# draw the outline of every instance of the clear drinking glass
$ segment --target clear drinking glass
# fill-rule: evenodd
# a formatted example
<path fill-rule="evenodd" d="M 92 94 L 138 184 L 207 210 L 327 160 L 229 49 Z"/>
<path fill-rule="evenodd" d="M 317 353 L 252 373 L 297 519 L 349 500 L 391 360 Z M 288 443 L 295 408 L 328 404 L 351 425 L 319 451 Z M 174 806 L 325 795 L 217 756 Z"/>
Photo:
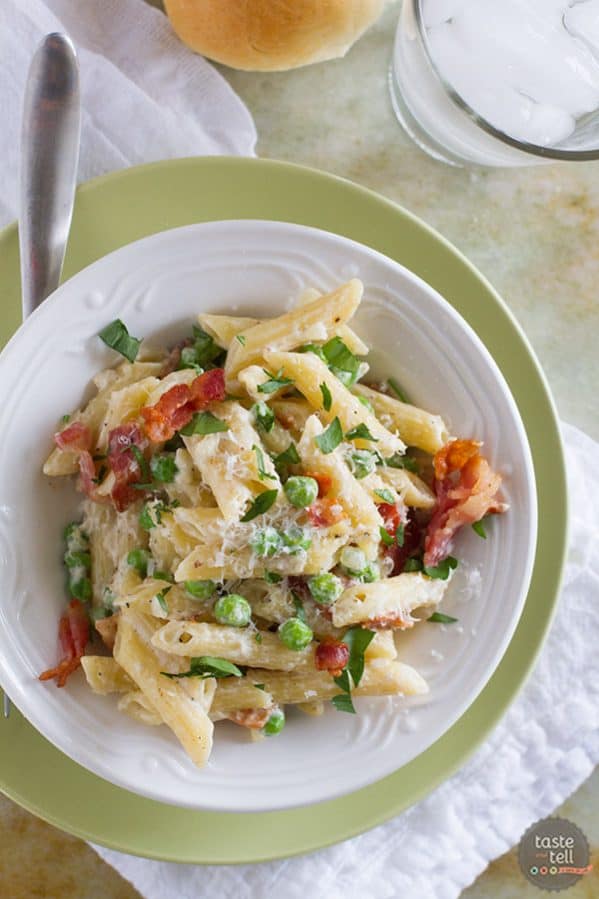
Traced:
<path fill-rule="evenodd" d="M 411 138 L 431 156 L 453 165 L 516 166 L 599 158 L 599 0 L 590 0 L 570 6 L 567 0 L 494 0 L 493 4 L 479 0 L 403 0 L 390 75 L 391 98 L 397 117 Z"/>

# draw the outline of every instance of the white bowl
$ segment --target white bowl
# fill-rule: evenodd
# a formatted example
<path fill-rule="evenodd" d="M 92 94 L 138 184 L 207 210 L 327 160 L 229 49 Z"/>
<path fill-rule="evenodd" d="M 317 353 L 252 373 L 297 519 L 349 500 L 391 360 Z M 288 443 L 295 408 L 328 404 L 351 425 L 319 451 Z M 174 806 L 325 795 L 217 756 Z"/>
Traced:
<path fill-rule="evenodd" d="M 278 222 L 232 221 L 195 225 L 161 233 L 120 249 L 86 268 L 58 289 L 18 331 L 0 356 L 0 683 L 25 716 L 49 740 L 77 762 L 115 784 L 157 800 L 188 807 L 229 811 L 263 811 L 308 804 L 350 793 L 389 774 L 423 752 L 451 726 L 476 698 L 500 661 L 520 617 L 530 579 L 536 539 L 536 497 L 531 456 L 518 410 L 500 371 L 473 331 L 432 288 L 400 265 L 362 245 L 327 232 Z M 304 287 L 331 288 L 356 275 L 365 283 L 365 297 L 354 325 L 370 346 L 375 373 L 395 375 L 414 402 L 443 415 L 454 435 L 482 439 L 491 462 L 505 476 L 503 492 L 512 509 L 490 524 L 488 539 L 482 540 L 469 528 L 458 537 L 455 553 L 461 561 L 442 608 L 460 619 L 452 626 L 424 623 L 401 637 L 401 658 L 414 665 L 430 682 L 428 697 L 358 699 L 356 717 L 328 708 L 321 719 L 291 712 L 281 736 L 251 744 L 244 730 L 228 723 L 217 727 L 213 754 L 206 769 L 197 771 L 166 727 L 148 728 L 117 712 L 115 698 L 92 695 L 79 672 L 63 690 L 37 681 L 37 674 L 57 661 L 57 624 L 66 600 L 61 562 L 61 528 L 76 512 L 78 502 L 72 483 L 46 480 L 40 471 L 59 417 L 80 404 L 94 372 L 118 361 L 95 335 L 111 320 L 121 316 L 133 334 L 168 343 L 186 334 L 198 310 L 272 316 L 288 308 Z"/>

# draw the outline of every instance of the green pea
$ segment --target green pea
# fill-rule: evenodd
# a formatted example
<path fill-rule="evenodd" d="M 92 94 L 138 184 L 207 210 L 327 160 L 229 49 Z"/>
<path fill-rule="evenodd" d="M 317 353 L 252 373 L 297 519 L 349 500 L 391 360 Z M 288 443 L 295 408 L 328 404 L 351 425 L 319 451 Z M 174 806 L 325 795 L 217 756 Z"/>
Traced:
<path fill-rule="evenodd" d="M 266 736 L 271 736 L 279 734 L 285 726 L 285 715 L 282 709 L 275 709 L 271 714 L 268 720 L 264 726 L 263 731 Z"/>
<path fill-rule="evenodd" d="M 285 493 L 290 503 L 297 508 L 305 508 L 309 506 L 314 502 L 318 495 L 318 484 L 316 480 L 310 477 L 302 476 L 292 476 L 286 482 L 284 486 Z"/>
<path fill-rule="evenodd" d="M 376 468 L 376 463 L 377 459 L 376 455 L 368 450 L 354 450 L 349 454 L 350 463 L 350 467 L 356 479 L 361 479 L 374 472 Z"/>
<path fill-rule="evenodd" d="M 343 591 L 343 585 L 340 579 L 331 573 L 323 573 L 318 575 L 313 576 L 308 579 L 308 587 L 313 599 L 318 603 L 322 605 L 329 605 L 336 601 Z"/>
<path fill-rule="evenodd" d="M 356 577 L 360 576 L 367 564 L 366 557 L 362 550 L 354 547 L 345 547 L 341 553 L 340 562 L 349 575 Z"/>
<path fill-rule="evenodd" d="M 65 527 L 64 534 L 64 539 L 69 552 L 86 551 L 89 545 L 89 538 L 82 529 L 80 524 L 76 522 L 71 522 Z"/>
<path fill-rule="evenodd" d="M 153 456 L 150 461 L 150 469 L 155 480 L 162 482 L 169 483 L 173 481 L 178 471 L 173 455 L 169 454 L 159 454 Z"/>
<path fill-rule="evenodd" d="M 279 638 L 284 645 L 288 648 L 295 651 L 300 651 L 310 644 L 313 638 L 313 632 L 307 624 L 296 617 L 291 617 L 279 626 L 278 632 Z"/>
<path fill-rule="evenodd" d="M 359 575 L 361 581 L 365 583 L 371 583 L 380 579 L 380 572 L 378 564 L 375 562 L 368 562 Z"/>
<path fill-rule="evenodd" d="M 303 528 L 295 525 L 289 527 L 286 531 L 281 533 L 280 536 L 283 546 L 292 556 L 301 551 L 307 551 L 310 547 L 312 542 L 311 538 L 307 535 Z"/>
<path fill-rule="evenodd" d="M 266 527 L 257 532 L 250 542 L 253 551 L 259 558 L 266 558 L 274 556 L 282 547 L 282 538 L 278 531 L 272 527 Z"/>
<path fill-rule="evenodd" d="M 84 602 L 88 602 L 91 598 L 92 594 L 91 582 L 89 578 L 83 577 L 77 580 L 73 580 L 69 581 L 69 591 L 71 596 Z"/>
<path fill-rule="evenodd" d="M 87 551 L 76 550 L 74 551 L 67 551 L 64 557 L 64 562 L 67 568 L 72 568 L 81 567 L 87 569 L 91 568 L 91 554 Z"/>
<path fill-rule="evenodd" d="M 127 556 L 127 564 L 135 569 L 143 579 L 147 576 L 148 563 L 150 558 L 150 553 L 146 550 L 141 548 L 137 548 L 130 551 Z"/>
<path fill-rule="evenodd" d="M 250 623 L 252 611 L 251 607 L 247 600 L 242 596 L 238 594 L 229 594 L 219 598 L 214 607 L 214 616 L 219 623 L 236 627 L 245 627 Z"/>
<path fill-rule="evenodd" d="M 216 588 L 215 582 L 211 580 L 188 580 L 184 582 L 184 590 L 194 599 L 201 600 L 205 600 L 211 597 Z"/>

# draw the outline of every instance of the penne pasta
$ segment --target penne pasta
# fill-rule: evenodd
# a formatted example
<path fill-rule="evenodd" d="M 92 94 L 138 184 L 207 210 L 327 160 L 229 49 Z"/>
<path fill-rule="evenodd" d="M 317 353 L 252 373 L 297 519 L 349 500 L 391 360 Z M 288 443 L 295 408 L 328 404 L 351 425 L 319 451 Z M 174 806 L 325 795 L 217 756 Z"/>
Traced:
<path fill-rule="evenodd" d="M 295 308 L 269 320 L 201 312 L 190 336 L 167 351 L 147 352 L 118 319 L 103 331 L 102 339 L 130 360 L 95 375 L 92 399 L 70 417 L 43 469 L 50 476 L 77 474 L 77 489 L 85 494 L 81 519 L 68 524 L 63 535 L 69 602 L 58 627 L 65 657 L 39 677 L 62 685 L 80 663 L 91 692 L 107 696 L 139 726 L 168 726 L 195 766 L 205 766 L 212 747 L 215 723 L 228 720 L 246 728 L 254 741 L 277 734 L 285 723 L 284 707 L 289 704 L 314 717 L 322 716 L 329 700 L 337 711 L 354 711 L 351 697 L 425 695 L 429 687 L 419 672 L 399 659 L 394 632 L 418 626 L 442 600 L 458 561 L 450 555 L 458 528 L 506 508 L 497 495 L 502 478 L 490 469 L 475 440 L 450 441 L 444 419 L 359 383 L 368 370 L 366 345 L 350 325 L 362 297 L 363 283 L 354 279 L 327 294 L 304 290 Z M 83 655 L 93 621 L 109 655 Z M 413 456 L 401 459 L 407 446 L 417 449 Z M 453 621 L 438 614 L 432 621 Z"/>
<path fill-rule="evenodd" d="M 175 655 L 194 656 L 217 656 L 241 665 L 250 665 L 288 671 L 298 667 L 313 665 L 314 649 L 310 647 L 300 651 L 291 650 L 284 646 L 275 634 L 214 624 L 190 622 L 170 622 L 155 633 L 152 639 L 152 644 L 161 650 Z"/>
<path fill-rule="evenodd" d="M 310 353 L 294 353 L 266 350 L 264 354 L 268 365 L 275 370 L 281 370 L 286 377 L 292 380 L 314 409 L 318 411 L 320 419 L 328 423 L 335 418 L 339 419 L 344 435 L 360 425 L 366 427 L 376 442 L 374 447 L 385 456 L 404 452 L 405 446 L 401 439 L 384 427 L 374 415 L 329 370 L 325 363 L 315 355 Z M 321 385 L 325 384 L 331 398 L 328 410 L 324 408 Z M 372 441 L 357 439 L 355 445 L 361 448 L 372 448 Z"/>
<path fill-rule="evenodd" d="M 143 621 L 144 616 L 126 608 L 121 612 L 114 651 L 114 657 L 136 685 L 163 722 L 172 730 L 193 762 L 199 767 L 204 767 L 212 748 L 213 726 L 208 714 L 216 686 L 212 678 L 202 683 L 203 695 L 192 698 L 183 686 L 184 682 L 167 678 L 163 673 L 161 657 L 152 649 L 147 625 Z"/>
<path fill-rule="evenodd" d="M 225 370 L 228 379 L 234 378 L 242 368 L 259 363 L 264 357 L 264 348 L 281 351 L 289 350 L 308 342 L 328 339 L 336 329 L 352 317 L 361 299 L 363 287 L 360 281 L 354 279 L 331 293 L 273 319 L 262 322 L 244 332 L 245 343 L 232 342 L 227 358 Z"/>
<path fill-rule="evenodd" d="M 356 584 L 345 590 L 334 606 L 332 616 L 333 624 L 338 627 L 371 622 L 371 626 L 398 628 L 403 629 L 413 626 L 416 620 L 410 615 L 414 609 L 424 606 L 436 606 L 441 600 L 449 582 L 430 578 L 418 572 L 412 572 L 367 584 Z"/>
<path fill-rule="evenodd" d="M 449 434 L 447 428 L 441 417 L 430 413 L 358 383 L 352 388 L 355 393 L 366 398 L 371 404 L 378 419 L 390 430 L 397 431 L 406 445 L 419 448 L 428 453 L 434 454 L 449 440 Z"/>

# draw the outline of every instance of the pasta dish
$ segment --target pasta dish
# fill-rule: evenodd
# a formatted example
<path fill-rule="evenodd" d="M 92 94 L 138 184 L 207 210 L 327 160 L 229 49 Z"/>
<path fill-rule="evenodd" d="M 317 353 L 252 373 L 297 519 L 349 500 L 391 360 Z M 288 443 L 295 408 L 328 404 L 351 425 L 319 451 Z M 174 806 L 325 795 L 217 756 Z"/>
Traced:
<path fill-rule="evenodd" d="M 498 498 L 501 480 L 481 454 L 478 440 L 451 438 L 442 417 L 411 405 L 393 377 L 378 383 L 368 378 L 367 347 L 349 324 L 362 299 L 363 285 L 355 278 L 327 295 L 307 290 L 292 310 L 269 320 L 201 313 L 188 338 L 168 350 L 147 349 L 118 319 L 105 327 L 98 336 L 124 360 L 94 377 L 95 394 L 80 411 L 64 416 L 43 471 L 48 477 L 73 476 L 83 497 L 81 519 L 67 525 L 63 537 L 68 604 L 59 622 L 60 662 L 39 676 L 61 687 L 80 666 L 93 692 L 118 695 L 118 708 L 147 725 L 167 724 L 197 767 L 205 765 L 211 751 L 215 721 L 231 720 L 257 738 L 276 735 L 284 728 L 287 705 L 318 716 L 328 701 L 340 712 L 355 713 L 353 697 L 426 693 L 425 678 L 399 657 L 393 633 L 410 628 L 449 625 L 457 619 L 438 610 L 458 561 L 452 553 L 458 530 L 468 525 L 485 538 L 484 518 L 507 508 Z"/>

